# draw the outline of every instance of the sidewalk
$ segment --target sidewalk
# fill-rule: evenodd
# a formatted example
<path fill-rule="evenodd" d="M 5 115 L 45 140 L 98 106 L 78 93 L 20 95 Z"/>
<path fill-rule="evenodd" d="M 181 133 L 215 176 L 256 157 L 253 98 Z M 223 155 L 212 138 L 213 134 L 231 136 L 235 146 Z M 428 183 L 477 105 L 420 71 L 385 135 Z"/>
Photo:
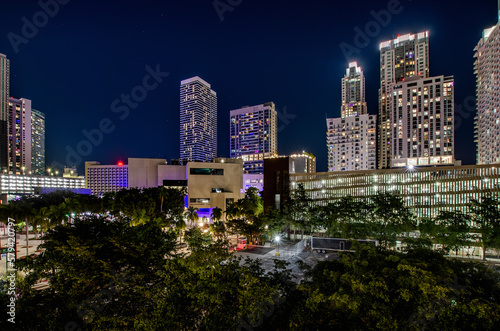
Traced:
<path fill-rule="evenodd" d="M 19 259 L 26 256 L 26 234 L 20 234 L 17 238 L 17 259 Z M 30 238 L 29 242 L 28 255 L 35 254 L 39 254 L 42 252 L 38 250 L 38 246 L 43 242 L 40 240 L 32 240 L 36 236 L 30 233 L 29 238 Z M 5 275 L 6 271 L 7 263 L 7 257 L 5 253 L 1 254 L 0 267 L 0 275 Z M 8 240 L 8 236 L 0 236 L 1 240 L 1 247 L 7 247 Z"/>

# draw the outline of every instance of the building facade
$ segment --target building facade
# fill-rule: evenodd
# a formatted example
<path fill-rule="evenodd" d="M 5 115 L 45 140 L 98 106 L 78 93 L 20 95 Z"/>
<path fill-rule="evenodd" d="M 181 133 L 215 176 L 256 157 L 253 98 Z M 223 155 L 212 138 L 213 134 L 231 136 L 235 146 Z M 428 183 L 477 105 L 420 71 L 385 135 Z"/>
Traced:
<path fill-rule="evenodd" d="M 414 172 L 403 168 L 382 170 L 342 172 L 330 172 L 310 174 L 298 174 L 290 175 L 290 183 L 292 192 L 297 188 L 299 184 L 303 184 L 308 194 L 317 205 L 324 205 L 345 197 L 350 196 L 356 199 L 360 199 L 372 196 L 380 192 L 397 192 L 404 200 L 407 207 L 411 209 L 417 217 L 433 217 L 443 210 L 451 211 L 457 209 L 465 211 L 467 204 L 472 199 L 478 199 L 487 194 L 500 194 L 500 164 L 495 165 L 486 165 L 430 167 L 414 168 Z"/>
<path fill-rule="evenodd" d="M 91 189 L 91 194 L 100 196 L 106 193 L 119 191 L 128 188 L 128 165 L 126 165 L 121 161 L 116 165 L 100 165 L 100 163 L 95 161 L 87 161 L 85 164 L 85 188 Z"/>
<path fill-rule="evenodd" d="M 345 75 L 342 81 L 342 98 L 341 117 L 344 118 L 346 117 L 367 114 L 367 106 L 365 98 L 365 78 L 361 68 L 357 64 L 357 62 L 350 62 Z"/>
<path fill-rule="evenodd" d="M 8 167 L 8 173 L 15 174 L 32 174 L 32 136 L 31 138 L 32 127 L 31 100 L 20 98 L 22 99 L 17 99 L 10 97 L 8 104 L 8 138 L 9 144 Z"/>
<path fill-rule="evenodd" d="M 216 92 L 211 89 L 211 85 L 197 76 L 192 78 L 181 81 L 180 92 L 180 158 L 183 162 L 196 161 L 210 161 L 217 157 L 217 97 Z"/>
<path fill-rule="evenodd" d="M 380 83 L 379 96 L 378 133 L 378 168 L 381 169 L 389 168 L 391 164 L 392 137 L 391 136 L 391 106 L 389 102 L 391 98 L 391 84 L 399 83 L 409 78 L 417 76 L 425 78 L 429 77 L 429 35 L 427 31 L 414 34 L 406 34 L 380 44 Z"/>
<path fill-rule="evenodd" d="M 32 174 L 37 175 L 45 175 L 45 114 L 42 112 L 32 108 L 31 113 L 31 168 Z"/>
<path fill-rule="evenodd" d="M 4 54 L 0 54 L 0 167 L 3 171 L 8 168 L 8 148 L 9 150 L 8 141 L 8 107 L 10 92 L 10 62 Z"/>
<path fill-rule="evenodd" d="M 66 178 L 54 176 L 41 176 L 27 175 L 3 174 L 0 177 L 0 194 L 2 197 L 2 203 L 5 203 L 17 196 L 24 195 L 30 195 L 44 193 L 55 190 L 71 190 L 80 193 L 89 194 L 89 192 L 84 191 L 85 185 L 85 180 L 83 177 L 75 178 Z"/>
<path fill-rule="evenodd" d="M 265 159 L 277 156 L 277 113 L 273 102 L 263 104 L 234 110 L 230 111 L 230 157 L 242 159 L 245 174 L 263 174 L 264 160 Z"/>
<path fill-rule="evenodd" d="M 326 118 L 327 130 L 326 136 L 328 156 L 328 171 L 370 170 L 376 168 L 376 115 L 371 115 L 367 114 L 367 105 L 365 99 L 365 78 L 363 72 L 356 62 L 352 62 L 347 69 L 346 74 L 342 80 L 342 95 L 341 118 Z"/>
<path fill-rule="evenodd" d="M 427 78 L 414 77 L 389 86 L 388 91 L 390 109 L 391 143 L 391 167 L 421 166 L 436 165 L 454 165 L 454 82 L 453 77 L 436 76 Z"/>
<path fill-rule="evenodd" d="M 500 75 L 500 69 L 498 65 L 500 58 L 500 22 L 494 26 L 484 30 L 481 38 L 474 50 L 475 54 L 474 70 L 476 77 L 477 114 L 475 118 L 475 140 L 477 148 L 477 164 L 489 164 L 500 163 L 500 83 L 499 79 Z"/>

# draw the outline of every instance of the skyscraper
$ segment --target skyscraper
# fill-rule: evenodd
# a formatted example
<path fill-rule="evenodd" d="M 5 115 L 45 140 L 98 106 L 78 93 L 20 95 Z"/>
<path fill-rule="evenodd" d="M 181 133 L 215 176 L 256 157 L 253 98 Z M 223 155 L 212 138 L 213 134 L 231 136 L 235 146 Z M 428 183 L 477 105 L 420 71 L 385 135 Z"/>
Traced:
<path fill-rule="evenodd" d="M 363 72 L 356 62 L 351 62 L 342 81 L 342 95 L 341 118 L 326 118 L 327 130 L 328 171 L 372 170 L 376 168 L 376 115 L 371 115 L 367 114 L 367 106 L 365 100 L 365 80 Z"/>
<path fill-rule="evenodd" d="M 10 97 L 8 104 L 8 117 L 8 139 L 9 143 L 8 168 L 8 172 L 12 174 L 31 174 L 31 164 L 32 160 L 31 155 L 32 150 L 31 149 L 32 144 L 31 135 L 32 122 L 31 113 L 31 100 L 20 98 L 22 99 L 17 99 Z"/>
<path fill-rule="evenodd" d="M 474 70 L 476 75 L 477 113 L 475 120 L 475 141 L 477 145 L 477 164 L 491 164 L 500 163 L 500 69 L 498 65 L 500 61 L 500 15 L 499 22 L 494 26 L 484 30 L 482 36 L 474 50 L 475 54 Z"/>
<path fill-rule="evenodd" d="M 31 117 L 31 168 L 32 174 L 37 175 L 45 175 L 45 115 L 43 112 L 33 109 L 32 108 Z"/>
<path fill-rule="evenodd" d="M 380 44 L 380 73 L 379 106 L 378 127 L 379 125 L 378 138 L 378 169 L 390 168 L 391 162 L 391 120 L 390 116 L 391 106 L 388 100 L 390 100 L 392 91 L 391 84 L 395 84 L 415 76 L 419 76 L 425 78 L 429 77 L 429 40 L 428 31 L 415 34 L 406 34 Z"/>
<path fill-rule="evenodd" d="M 365 78 L 360 67 L 357 66 L 357 62 L 350 62 L 345 75 L 342 81 L 342 103 L 341 116 L 342 118 L 359 115 L 367 113 L 367 105 L 365 99 Z"/>
<path fill-rule="evenodd" d="M 428 78 L 414 77 L 389 86 L 388 94 L 392 96 L 388 103 L 390 107 L 391 139 L 391 167 L 450 165 L 454 164 L 454 77 L 437 76 Z"/>
<path fill-rule="evenodd" d="M 217 157 L 217 97 L 216 92 L 211 89 L 211 85 L 197 76 L 192 78 L 181 81 L 180 92 L 180 159 L 185 162 L 190 161 L 211 161 Z"/>
<path fill-rule="evenodd" d="M 243 159 L 244 174 L 263 174 L 264 160 L 277 155 L 277 113 L 274 102 L 271 102 L 250 107 L 245 107 L 230 111 L 230 154 L 231 158 L 239 158 Z"/>
<path fill-rule="evenodd" d="M 10 93 L 9 89 L 10 81 L 10 65 L 9 61 L 5 55 L 0 53 L 0 169 L 7 169 L 8 165 L 8 138 L 7 140 L 8 132 L 8 101 Z"/>

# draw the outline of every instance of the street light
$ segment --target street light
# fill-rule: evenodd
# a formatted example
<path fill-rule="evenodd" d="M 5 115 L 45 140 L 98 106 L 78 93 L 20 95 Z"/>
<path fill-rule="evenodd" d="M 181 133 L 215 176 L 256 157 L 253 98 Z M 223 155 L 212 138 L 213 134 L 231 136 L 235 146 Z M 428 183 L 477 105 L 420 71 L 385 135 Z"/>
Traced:
<path fill-rule="evenodd" d="M 276 237 L 275 235 L 275 240 L 277 243 L 277 251 L 276 256 L 277 256 L 281 255 L 279 253 L 279 247 L 280 237 L 278 234 Z"/>

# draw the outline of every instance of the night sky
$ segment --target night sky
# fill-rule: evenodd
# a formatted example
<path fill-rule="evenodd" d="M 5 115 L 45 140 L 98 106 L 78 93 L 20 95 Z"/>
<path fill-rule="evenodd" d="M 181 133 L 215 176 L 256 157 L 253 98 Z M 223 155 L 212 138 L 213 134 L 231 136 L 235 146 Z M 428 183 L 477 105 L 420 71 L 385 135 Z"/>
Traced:
<path fill-rule="evenodd" d="M 482 30 L 495 24 L 497 20 L 497 2 L 492 0 L 462 1 L 401 0 L 402 12 L 391 16 L 391 22 L 359 47 L 356 53 L 347 60 L 339 45 L 344 42 L 355 47 L 355 27 L 364 30 L 367 23 L 375 21 L 369 12 L 387 9 L 388 1 L 294 1 L 220 0 L 222 4 L 232 4 L 221 20 L 211 0 L 144 1 L 60 0 L 59 11 L 45 23 L 37 1 L 2 1 L 0 15 L 0 49 L 11 61 L 11 97 L 33 99 L 33 107 L 46 113 L 46 151 L 47 165 L 66 164 L 67 146 L 75 151 L 80 141 L 87 140 L 81 130 L 95 130 L 103 120 L 115 128 L 112 132 L 104 134 L 102 139 L 78 165 L 81 172 L 84 161 L 95 160 L 107 164 L 131 157 L 165 157 L 170 159 L 179 157 L 179 86 L 181 80 L 197 75 L 211 84 L 218 96 L 218 155 L 229 157 L 229 110 L 274 101 L 280 114 L 278 143 L 281 156 L 304 150 L 316 154 L 318 171 L 327 171 L 326 128 L 325 117 L 340 117 L 341 81 L 349 60 L 357 60 L 366 75 L 368 112 L 377 114 L 379 79 L 379 43 L 402 34 L 430 30 L 430 75 L 455 75 L 455 103 L 464 109 L 456 122 L 455 145 L 456 158 L 467 164 L 475 164 L 475 144 L 473 140 L 473 118 L 475 114 L 471 102 L 475 94 L 475 78 L 473 72 L 473 49 L 481 36 Z M 161 72 L 169 73 L 127 116 L 111 111 L 113 102 L 143 82 L 147 65 L 154 71 L 158 65 Z M 14 47 L 7 35 L 23 37 L 23 19 L 32 23 L 34 14 L 40 26 L 38 32 Z"/>

